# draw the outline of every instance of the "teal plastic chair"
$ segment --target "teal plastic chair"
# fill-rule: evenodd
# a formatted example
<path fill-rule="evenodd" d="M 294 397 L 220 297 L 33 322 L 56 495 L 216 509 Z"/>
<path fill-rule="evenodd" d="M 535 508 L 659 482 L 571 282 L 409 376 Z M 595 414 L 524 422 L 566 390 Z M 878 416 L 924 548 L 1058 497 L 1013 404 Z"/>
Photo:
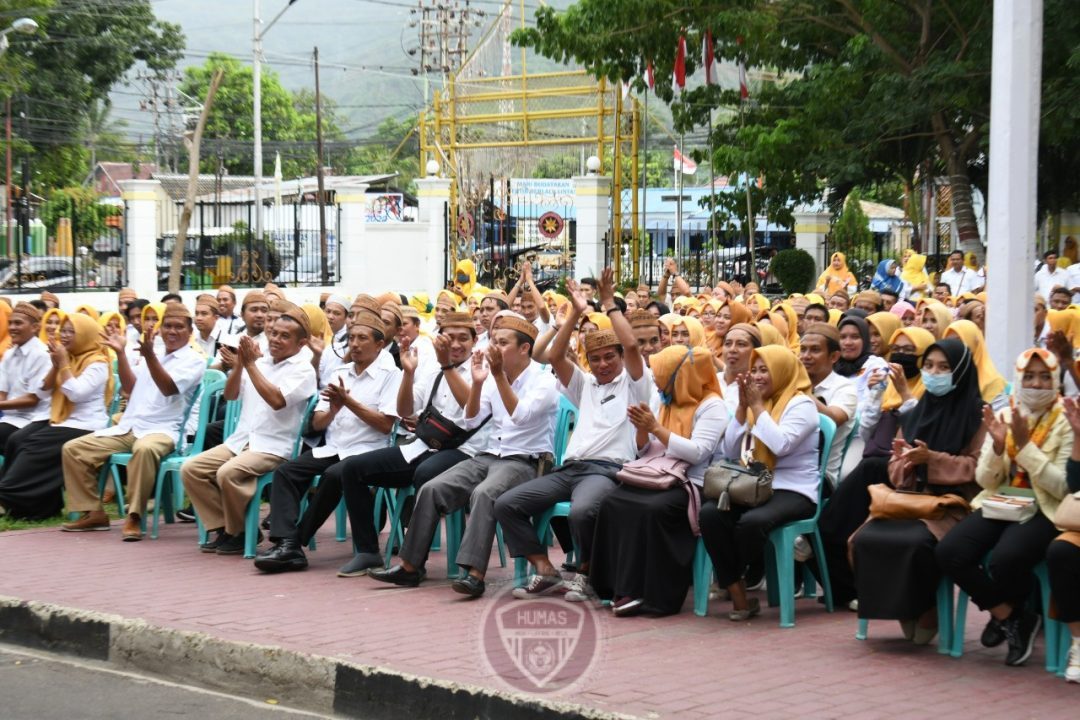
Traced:
<path fill-rule="evenodd" d="M 244 558 L 255 558 L 258 541 L 261 497 L 264 489 L 271 484 L 275 472 L 271 471 L 260 476 L 256 482 L 255 493 L 248 505 L 245 514 L 245 543 Z M 308 424 L 319 398 L 318 393 L 309 398 L 303 416 L 289 459 L 295 459 L 298 455 L 303 442 L 303 433 Z"/>
<path fill-rule="evenodd" d="M 951 581 L 946 577 L 942 577 L 937 590 L 936 597 L 938 617 L 938 653 L 946 655 L 950 654 L 953 643 L 954 631 L 953 621 L 954 613 L 954 587 Z M 858 628 L 856 634 L 856 640 L 866 640 L 869 620 L 861 617 L 858 622 Z"/>
<path fill-rule="evenodd" d="M 1045 644 L 1045 669 L 1050 673 L 1064 672 L 1064 664 L 1060 652 L 1060 638 L 1069 636 L 1068 626 L 1050 617 L 1050 587 L 1047 567 L 1045 562 L 1040 562 L 1033 570 L 1039 585 Z M 956 659 L 962 656 L 969 596 L 961 589 L 957 597 L 952 641 L 949 654 Z M 988 556 L 984 562 L 990 561 Z"/>
<path fill-rule="evenodd" d="M 242 407 L 242 401 L 238 398 L 234 400 L 227 400 L 225 406 L 225 415 L 223 423 L 223 438 L 228 438 L 236 429 L 239 419 Z M 198 542 L 200 545 L 208 542 L 208 534 L 196 511 L 195 515 L 198 532 Z M 204 431 L 204 443 L 205 441 L 205 429 Z"/>
<path fill-rule="evenodd" d="M 1073 639 L 1068 624 L 1061 623 L 1059 638 L 1059 645 L 1057 659 L 1057 676 L 1064 677 L 1068 662 L 1068 656 Z"/>
<path fill-rule="evenodd" d="M 829 456 L 836 432 L 836 424 L 827 416 L 819 414 L 819 429 L 821 436 L 819 448 L 819 477 L 818 500 L 813 517 L 786 524 L 770 532 L 766 549 L 766 582 L 769 606 L 780 605 L 780 626 L 787 628 L 794 627 L 795 594 L 794 581 L 795 572 L 794 549 L 795 539 L 801 535 L 809 535 L 821 567 L 826 609 L 833 612 L 832 592 L 827 569 L 824 563 L 824 550 L 817 524 L 823 503 L 823 493 Z M 699 537 L 693 562 L 694 594 L 694 613 L 702 617 L 707 614 L 708 595 L 712 577 L 711 561 Z"/>
<path fill-rule="evenodd" d="M 99 495 L 103 493 L 106 485 L 111 477 L 115 493 L 119 513 L 123 518 L 126 514 L 124 494 L 118 467 L 129 465 L 132 458 L 132 452 L 113 453 L 102 466 L 99 476 Z M 184 454 L 185 427 L 192 409 L 205 390 L 208 372 L 215 372 L 208 380 L 212 381 L 220 375 L 222 388 L 224 384 L 224 375 L 219 371 L 207 371 L 199 385 L 195 390 L 190 401 L 186 405 L 172 452 L 162 458 L 162 463 L 169 458 Z M 156 480 L 153 531 L 151 538 L 156 539 L 159 513 L 163 511 L 161 504 L 160 481 L 160 469 Z M 118 407 L 120 395 L 119 377 L 114 375 L 117 385 L 113 405 Z M 166 513 L 166 523 L 174 522 L 173 509 L 171 504 Z M 146 532 L 146 518 L 144 514 L 140 519 L 141 532 Z M 115 410 L 110 410 L 110 426 L 111 417 Z"/>

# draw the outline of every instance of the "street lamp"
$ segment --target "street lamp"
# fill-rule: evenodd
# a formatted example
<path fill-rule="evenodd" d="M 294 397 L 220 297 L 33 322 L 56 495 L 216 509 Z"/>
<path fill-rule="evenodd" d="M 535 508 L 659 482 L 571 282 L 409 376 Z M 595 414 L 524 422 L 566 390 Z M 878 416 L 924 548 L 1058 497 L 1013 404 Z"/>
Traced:
<path fill-rule="evenodd" d="M 262 152 L 261 83 L 262 40 L 266 33 L 297 0 L 290 0 L 264 27 L 261 18 L 261 0 L 254 0 L 254 26 L 253 101 L 254 111 L 253 115 L 254 135 L 255 221 L 255 237 L 261 240 L 263 227 L 262 208 Z"/>
<path fill-rule="evenodd" d="M 9 42 L 7 35 L 14 31 L 23 34 L 34 34 L 38 29 L 38 23 L 30 18 L 19 18 L 14 21 L 10 27 L 0 31 L 0 54 L 2 54 L 9 48 Z"/>

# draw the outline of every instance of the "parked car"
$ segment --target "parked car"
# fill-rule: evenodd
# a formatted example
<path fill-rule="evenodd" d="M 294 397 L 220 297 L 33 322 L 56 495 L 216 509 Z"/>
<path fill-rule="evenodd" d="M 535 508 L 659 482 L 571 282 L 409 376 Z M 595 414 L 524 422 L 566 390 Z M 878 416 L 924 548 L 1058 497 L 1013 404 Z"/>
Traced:
<path fill-rule="evenodd" d="M 70 291 L 78 288 L 97 287 L 97 274 L 94 269 L 77 269 L 70 256 L 42 256 L 25 258 L 18 264 L 13 262 L 5 269 L 0 272 L 0 289 L 29 291 L 58 290 Z"/>
<path fill-rule="evenodd" d="M 275 281 L 279 283 L 323 284 L 321 257 L 316 254 L 305 254 L 288 263 L 275 277 Z M 329 283 L 337 283 L 337 271 L 335 258 L 331 257 L 328 262 Z"/>

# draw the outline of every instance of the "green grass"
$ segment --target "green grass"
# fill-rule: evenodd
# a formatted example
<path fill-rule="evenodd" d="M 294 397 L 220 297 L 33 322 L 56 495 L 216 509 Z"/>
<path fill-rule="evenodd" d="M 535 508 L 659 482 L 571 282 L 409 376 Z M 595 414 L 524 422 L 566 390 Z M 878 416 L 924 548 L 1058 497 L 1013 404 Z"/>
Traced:
<path fill-rule="evenodd" d="M 32 520 L 16 519 L 5 516 L 0 517 L 0 533 L 8 531 L 42 528 L 58 527 L 63 523 L 67 521 L 66 515 L 61 514 L 53 517 L 42 520 Z M 105 506 L 105 508 L 111 518 L 119 518 L 118 508 L 115 503 L 110 503 Z"/>

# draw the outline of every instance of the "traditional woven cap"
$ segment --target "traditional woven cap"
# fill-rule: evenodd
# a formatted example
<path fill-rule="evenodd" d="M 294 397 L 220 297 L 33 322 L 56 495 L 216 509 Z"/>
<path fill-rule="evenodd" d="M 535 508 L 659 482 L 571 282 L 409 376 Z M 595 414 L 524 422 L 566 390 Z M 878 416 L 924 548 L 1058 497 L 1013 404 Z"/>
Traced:
<path fill-rule="evenodd" d="M 18 302 L 12 310 L 12 314 L 19 313 L 25 315 L 32 322 L 39 322 L 42 320 L 43 314 L 37 307 L 25 302 Z"/>
<path fill-rule="evenodd" d="M 588 353 L 601 348 L 612 346 L 616 346 L 620 344 L 616 334 L 611 330 L 596 330 L 585 335 L 584 340 L 585 351 Z"/>
<path fill-rule="evenodd" d="M 453 327 L 458 328 L 462 328 L 475 330 L 475 325 L 470 313 L 458 312 L 450 312 L 445 314 L 443 318 L 440 322 L 440 329 L 445 329 Z"/>
<path fill-rule="evenodd" d="M 245 294 L 242 303 L 242 310 L 248 306 L 248 305 L 256 302 L 269 304 L 269 299 L 263 292 L 256 290 L 252 290 Z"/>
<path fill-rule="evenodd" d="M 506 313 L 499 316 L 492 324 L 492 330 L 499 329 L 508 329 L 523 333 L 530 337 L 531 340 L 535 340 L 539 333 L 538 328 L 533 324 L 520 315 L 513 313 Z"/>
<path fill-rule="evenodd" d="M 376 315 L 379 315 L 381 305 L 377 299 L 367 294 L 358 294 L 351 305 L 353 307 L 360 307 Z"/>
<path fill-rule="evenodd" d="M 402 317 L 418 320 L 421 318 L 418 310 L 410 305 L 401 305 L 399 307 Z"/>
<path fill-rule="evenodd" d="M 489 292 L 484 295 L 483 300 L 492 299 L 500 301 L 505 304 L 509 306 L 510 302 L 508 296 L 504 292 L 496 290 Z"/>
<path fill-rule="evenodd" d="M 172 301 L 165 303 L 165 309 L 161 319 L 163 320 L 169 317 L 176 317 L 191 318 L 192 316 L 190 311 L 183 303 L 175 301 Z"/>
<path fill-rule="evenodd" d="M 386 302 L 381 306 L 380 311 L 384 311 L 389 312 L 394 315 L 399 325 L 403 324 L 403 316 L 401 306 L 395 302 Z"/>
<path fill-rule="evenodd" d="M 641 309 L 636 309 L 627 314 L 627 318 L 632 328 L 658 328 L 659 324 L 658 318 L 647 310 Z"/>
<path fill-rule="evenodd" d="M 804 331 L 804 336 L 812 334 L 819 335 L 829 338 L 839 343 L 840 339 L 840 334 L 838 329 L 829 323 L 814 322 L 809 324 Z"/>
<path fill-rule="evenodd" d="M 338 294 L 330 294 L 325 300 L 325 304 L 336 304 L 342 307 L 347 311 L 353 303 L 345 296 Z"/>
<path fill-rule="evenodd" d="M 123 287 L 118 292 L 118 296 L 119 300 L 133 300 L 137 298 L 137 294 L 133 288 Z"/>
<path fill-rule="evenodd" d="M 396 293 L 388 291 L 378 295 L 375 299 L 380 303 L 378 304 L 383 305 L 391 303 L 395 305 L 400 304 L 400 296 Z"/>
<path fill-rule="evenodd" d="M 452 309 L 456 308 L 460 303 L 461 297 L 451 290 L 443 289 L 439 294 L 436 301 L 436 305 L 440 305 L 448 307 Z"/>
<path fill-rule="evenodd" d="M 59 307 L 60 301 L 58 296 L 53 293 L 49 291 L 42 291 L 40 298 L 43 301 L 51 302 L 55 303 L 57 307 Z"/>
<path fill-rule="evenodd" d="M 326 292 L 320 293 L 319 303 L 324 305 L 332 293 Z"/>
<path fill-rule="evenodd" d="M 235 302 L 236 296 L 236 290 L 229 285 L 222 285 L 218 287 L 218 292 L 228 292 L 233 298 Z"/>
<path fill-rule="evenodd" d="M 215 296 L 207 293 L 197 295 L 195 303 L 196 307 L 201 305 L 209 307 L 216 313 L 219 309 L 219 305 Z"/>
<path fill-rule="evenodd" d="M 265 284 L 263 289 L 263 293 L 267 295 L 274 294 L 281 298 L 284 298 L 284 294 L 280 287 L 275 284 L 271 282 Z"/>
<path fill-rule="evenodd" d="M 358 325 L 370 328 L 378 331 L 385 337 L 388 333 L 385 322 L 382 319 L 376 312 L 372 312 L 365 309 L 357 312 L 352 322 L 353 325 Z"/>
<path fill-rule="evenodd" d="M 275 312 L 280 312 L 281 316 L 290 318 L 301 325 L 307 335 L 311 335 L 311 329 L 310 320 L 302 308 L 286 300 L 278 300 L 273 303 L 272 308 Z"/>

